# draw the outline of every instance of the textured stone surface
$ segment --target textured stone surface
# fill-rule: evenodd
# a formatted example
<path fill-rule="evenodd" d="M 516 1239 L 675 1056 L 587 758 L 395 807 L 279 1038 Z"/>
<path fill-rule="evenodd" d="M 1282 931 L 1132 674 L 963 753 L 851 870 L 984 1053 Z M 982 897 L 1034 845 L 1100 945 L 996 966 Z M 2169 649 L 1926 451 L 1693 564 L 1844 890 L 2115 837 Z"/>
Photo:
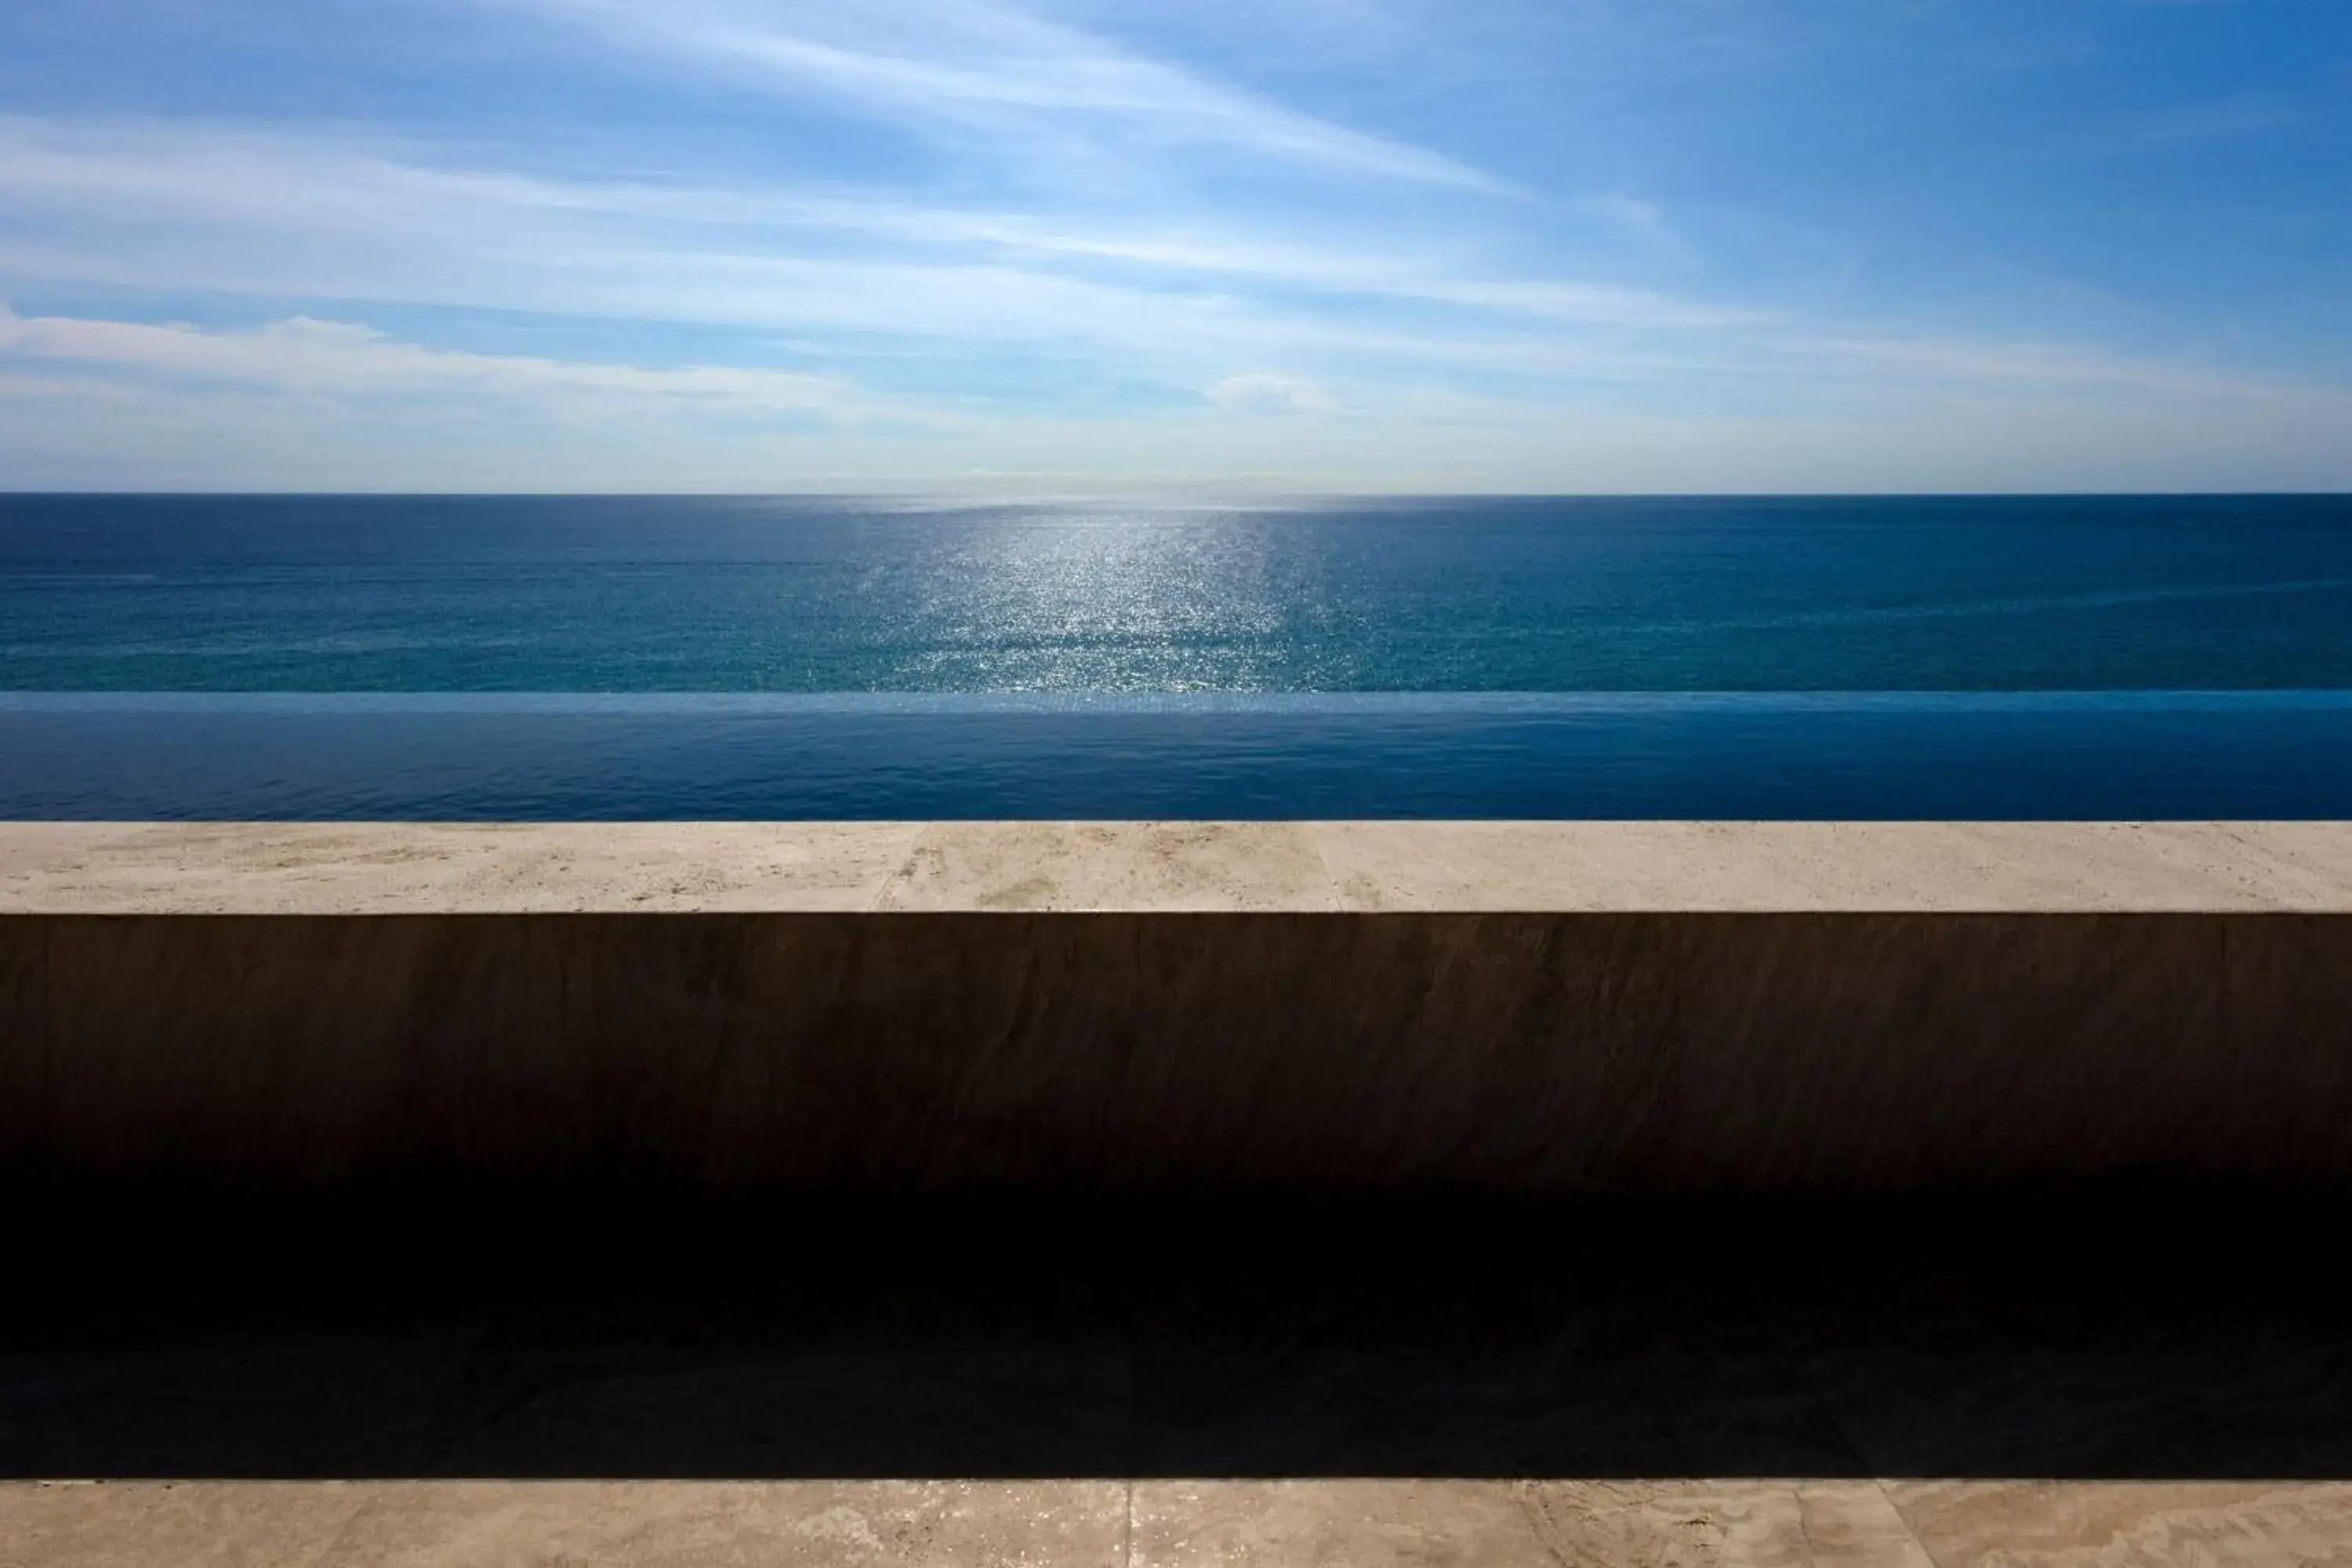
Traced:
<path fill-rule="evenodd" d="M 384 1184 L 562 1191 L 1864 1192 L 2169 1178 L 2352 1186 L 2352 842 L 2343 825 L 1009 825 L 564 827 L 0 826 L 0 1174 L 22 1183 L 340 1191 Z M 358 1328 L 268 1327 L 257 1306 L 225 1308 L 212 1329 L 147 1322 L 111 1338 L 71 1314 L 0 1342 L 0 1475 L 352 1476 L 319 1482 L 0 1484 L 0 1565 L 491 1563 L 1465 1563 L 1976 1565 L 2352 1563 L 2352 1363 L 2309 1254 L 2206 1226 L 2190 1240 L 2221 1263 L 2161 1264 L 2170 1239 L 2085 1231 L 2077 1251 L 1947 1279 L 1932 1207 L 1854 1220 L 1774 1284 L 1698 1230 L 1622 1254 L 1516 1237 L 1500 1262 L 1370 1245 L 1224 1253 L 1127 1213 L 1116 1259 L 1060 1236 L 1016 1310 L 941 1300 L 1020 1261 L 876 1238 L 860 1253 L 767 1221 L 730 1239 L 793 1283 L 591 1312 L 558 1289 L 481 1321 L 387 1304 Z M 1873 1226 L 1910 1232 L 1902 1268 L 1864 1268 Z M 430 1277 L 432 1252 L 388 1252 L 387 1278 Z M 635 1278 L 645 1237 L 601 1237 Z"/>
<path fill-rule="evenodd" d="M 860 910 L 869 906 L 908 858 L 919 827 L 904 824 L 110 824 L 0 823 L 0 911 L 357 913 L 669 910 Z"/>
<path fill-rule="evenodd" d="M 490 826 L 17 825 L 0 828 L 0 1173 L 26 1181 L 244 1184 L 284 1192 L 414 1183 L 738 1192 L 1883 1192 L 2150 1180 L 2352 1183 L 2352 827 L 2333 824 L 977 824 Z"/>
<path fill-rule="evenodd" d="M 1310 825 L 1289 823 L 1007 823 L 940 824 L 923 831 L 906 866 L 885 892 L 882 908 L 909 910 L 1318 910 L 1337 904 Z"/>
<path fill-rule="evenodd" d="M 0 919 L 0 1180 L 29 1172 L 39 1158 L 35 1141 L 42 1132 L 48 1111 L 49 1059 L 52 1044 L 48 1007 L 49 964 L 47 927 L 44 921 Z"/>
<path fill-rule="evenodd" d="M 9 917 L 0 951 L 40 953 L 30 1019 L 0 1040 L 16 1171 L 79 1181 L 251 1183 L 287 1192 L 367 1183 L 580 1184 L 690 1191 L 928 1190 L 1502 1192 L 1892 1191 L 2148 1178 L 2340 1184 L 2352 1177 L 2351 921 L 2308 916 L 1851 914 L 716 914 L 532 916 Z"/>
<path fill-rule="evenodd" d="M 1397 823 L 1316 825 L 1314 831 L 1346 908 L 1371 910 L 2074 912 L 2352 909 L 2352 832 L 2342 824 L 1661 823 Z"/>
<path fill-rule="evenodd" d="M 60 1175 L 78 1180 L 241 1182 L 291 1177 L 312 1185 L 432 1173 L 455 1177 L 537 1179 L 565 1167 L 565 1156 L 588 1133 L 596 1086 L 562 1033 L 564 982 L 539 930 L 524 919 L 444 921 L 427 918 L 173 918 L 77 921 L 49 930 L 49 1066 L 27 1142 Z M 36 1042 L 0 1041 L 1 1056 Z"/>
<path fill-rule="evenodd" d="M 1972 1482 L 1890 1482 L 1887 1493 L 1940 1568 L 2170 1568 L 2191 1563 L 2223 1568 L 2307 1568 L 2352 1563 L 2352 1487 L 2258 1484 L 2126 1483 L 2097 1485 Z"/>
<path fill-rule="evenodd" d="M 627 1568 L 719 1564 L 1126 1568 L 1461 1563 L 1525 1568 L 2285 1568 L 2352 1563 L 2352 1488 L 2339 1485 L 1958 1482 L 1234 1481 L 1139 1481 L 1130 1489 L 1116 1482 L 677 1482 L 215 1483 L 0 1486 L 0 1568 L 377 1568 L 598 1563 Z"/>
<path fill-rule="evenodd" d="M 574 910 L 861 910 L 887 898 L 893 908 L 939 910 L 1223 910 L 1896 911 L 2352 911 L 2352 825 L 2338 823 L 2074 824 L 1862 823 L 1171 823 L 342 825 L 0 824 L 0 912 L 524 912 Z"/>
<path fill-rule="evenodd" d="M 730 1568 L 755 1563 L 815 1568 L 856 1564 L 865 1568 L 1112 1568 L 1119 1562 L 1125 1527 L 1124 1489 L 1114 1483 L 820 1482 L 495 1483 L 491 1482 L 0 1486 L 0 1566 L 19 1568 L 181 1568 L 191 1563 L 294 1568 L 461 1568 L 606 1563 L 634 1568 Z"/>
<path fill-rule="evenodd" d="M 796 1568 L 871 1565 L 880 1568 L 1116 1568 L 1125 1526 L 1124 1489 L 1110 1483 L 791 1482 L 764 1484 L 671 1483 L 415 1484 L 376 1488 L 320 1562 L 319 1568 L 503 1568 L 509 1564 L 616 1563 L 648 1568 L 772 1563 Z"/>
<path fill-rule="evenodd" d="M 345 1483 L 0 1483 L 0 1568 L 313 1568 L 365 1501 L 369 1488 Z"/>
<path fill-rule="evenodd" d="M 1139 1485 L 1135 1498 L 1134 1563 L 1139 1568 L 1198 1568 L 1234 1563 L 1282 1565 L 1474 1563 L 1499 1568 L 1559 1568 L 1562 1563 L 1613 1568 L 1806 1568 L 1816 1564 L 1856 1568 L 1937 1568 L 1879 1489 L 1868 1483 L 1353 1482 L 1181 1482 Z"/>

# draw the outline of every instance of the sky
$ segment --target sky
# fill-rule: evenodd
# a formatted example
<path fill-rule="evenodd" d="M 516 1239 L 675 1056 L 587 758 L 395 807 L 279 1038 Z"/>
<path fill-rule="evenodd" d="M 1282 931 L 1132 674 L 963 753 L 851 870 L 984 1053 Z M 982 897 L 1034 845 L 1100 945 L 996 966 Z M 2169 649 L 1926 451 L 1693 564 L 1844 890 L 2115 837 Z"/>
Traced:
<path fill-rule="evenodd" d="M 2352 5 L 2343 0 L 40 0 L 0 7 L 0 489 L 1019 492 L 2352 490 Z"/>

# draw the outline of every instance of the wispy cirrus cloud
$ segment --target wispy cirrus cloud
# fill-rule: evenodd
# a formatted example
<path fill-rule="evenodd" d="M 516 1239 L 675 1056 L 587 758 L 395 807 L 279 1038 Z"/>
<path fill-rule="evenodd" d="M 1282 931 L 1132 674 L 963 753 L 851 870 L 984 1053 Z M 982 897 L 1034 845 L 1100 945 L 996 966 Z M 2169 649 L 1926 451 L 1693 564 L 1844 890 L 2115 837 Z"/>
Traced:
<path fill-rule="evenodd" d="M 1771 349 L 1811 366 L 1843 365 L 1910 384 L 1969 388 L 2002 387 L 2052 390 L 2105 390 L 2192 399 L 2241 402 L 2298 398 L 2307 400 L 2333 399 L 2343 410 L 2352 411 L 2352 396 L 2320 387 L 2305 387 L 2071 344 L 1924 337 L 1894 330 L 1873 334 L 1851 332 L 1772 339 Z"/>
<path fill-rule="evenodd" d="M 443 395 L 540 404 L 568 416 L 629 405 L 740 414 L 888 407 L 897 416 L 1013 416 L 1118 376 L 1157 386 L 1160 399 L 1244 415 L 1468 407 L 1486 418 L 1615 391 L 1738 402 L 1772 386 L 1813 401 L 1876 387 L 1905 397 L 2010 388 L 2042 395 L 2089 389 L 2176 399 L 2259 397 L 2259 384 L 2071 345 L 1971 341 L 1827 321 L 1574 279 L 1496 276 L 1439 253 L 1304 243 L 1282 235 L 1091 227 L 1067 217 L 927 205 L 887 195 L 566 180 L 470 162 L 437 164 L 387 141 L 182 128 L 59 126 L 0 121 L 0 194 L 89 241 L 11 242 L 0 220 L 0 269 L 132 287 L 209 289 L 269 299 L 369 300 L 815 334 L 790 351 L 826 374 L 729 365 L 644 366 L 603 359 L 472 353 L 392 338 L 341 310 L 299 311 L 233 331 L 81 317 L 9 321 L 0 349 L 17 360 L 337 396 Z M 922 364 L 1000 366 L 1007 353 L 1039 357 L 1055 384 L 1016 393 L 919 373 Z M 1433 390 L 1484 384 L 1460 404 L 1430 404 Z"/>
<path fill-rule="evenodd" d="M 402 479 L 385 443 L 472 454 L 499 480 L 789 486 L 861 464 L 869 479 L 1073 465 L 1108 473 L 1307 471 L 1345 486 L 1442 474 L 1448 486 L 1966 483 L 1969 475 L 2053 475 L 2057 442 L 2221 474 L 2227 454 L 2352 451 L 2329 248 L 2319 189 L 2333 106 L 2307 74 L 2169 61 L 2142 79 L 2101 80 L 2124 31 L 2145 54 L 2217 24 L 2109 5 L 2070 11 L 2065 38 L 2102 45 L 2026 81 L 1951 64 L 1964 43 L 2034 53 L 2053 30 L 1961 17 L 1953 5 L 1622 0 L 1458 7 L 1434 0 L 410 0 L 394 24 L 341 7 L 186 0 L 170 30 L 186 62 L 0 15 L 0 295 L 24 312 L 0 318 L 0 482 L 65 481 L 148 439 L 205 463 L 276 430 L 266 472 Z M 2217 286 L 2248 225 L 2190 226 L 2232 168 L 2263 163 L 2239 206 L 2297 238 L 2264 257 L 2262 290 Z M 2095 310 L 2008 286 L 2023 270 L 2100 288 Z M 2035 154 L 1999 172 L 1987 163 L 2023 124 Z M 1934 91 L 1843 94 L 1853 71 Z"/>
<path fill-rule="evenodd" d="M 580 410 L 600 404 L 614 410 L 660 404 L 744 416 L 845 412 L 856 403 L 856 390 L 836 378 L 730 367 L 650 368 L 530 356 L 493 355 L 425 347 L 361 324 L 294 317 L 240 331 L 93 318 L 19 315 L 0 301 L 0 361 L 21 360 L 48 368 L 97 367 L 136 372 L 175 383 L 215 383 L 280 393 L 325 395 L 365 400 L 410 396 L 482 395 L 520 400 L 539 413 L 560 404 Z"/>
<path fill-rule="evenodd" d="M 1203 145 L 1293 160 L 1331 170 L 1498 195 L 1515 193 L 1510 183 L 1443 154 L 1293 110 L 1171 64 L 1144 58 L 1092 35 L 989 0 L 863 0 L 853 5 L 821 0 L 670 0 L 657 6 L 628 0 L 485 0 L 592 31 L 625 48 L 682 62 L 754 88 L 823 97 L 855 111 L 902 123 L 967 127 L 977 121 L 1030 133 L 1049 123 L 1065 133 L 1108 130 L 1150 145 Z"/>
<path fill-rule="evenodd" d="M 2298 109 L 2283 96 L 2271 92 L 2247 92 L 2141 113 L 2125 119 L 2089 140 L 2092 152 L 2157 153 L 2263 134 L 2293 124 L 2300 117 Z"/>
<path fill-rule="evenodd" d="M 1763 311 L 1625 286 L 1569 279 L 1496 276 L 1373 230 L 1318 244 L 1256 224 L 1204 224 L 1196 213 L 1169 227 L 1062 215 L 929 205 L 882 193 L 567 180 L 467 163 L 434 163 L 391 142 L 177 126 L 73 126 L 0 119 L 0 192 L 78 226 L 129 224 L 108 243 L 118 266 L 156 245 L 183 270 L 201 267 L 206 233 L 247 241 L 237 260 L 257 293 L 371 294 L 463 271 L 498 291 L 535 268 L 563 275 L 570 285 L 539 285 L 547 308 L 630 310 L 782 326 L 817 324 L 1003 336 L 1028 321 L 1056 339 L 1099 324 L 1125 336 L 1158 327 L 1124 302 L 1127 290 L 1150 289 L 1192 330 L 1232 331 L 1266 288 L 1328 300 L 1384 300 L 1499 318 L 1650 331 L 1705 331 L 1760 323 Z M 804 315 L 777 312 L 787 295 Z M 447 302 L 505 303 L 504 295 Z"/>

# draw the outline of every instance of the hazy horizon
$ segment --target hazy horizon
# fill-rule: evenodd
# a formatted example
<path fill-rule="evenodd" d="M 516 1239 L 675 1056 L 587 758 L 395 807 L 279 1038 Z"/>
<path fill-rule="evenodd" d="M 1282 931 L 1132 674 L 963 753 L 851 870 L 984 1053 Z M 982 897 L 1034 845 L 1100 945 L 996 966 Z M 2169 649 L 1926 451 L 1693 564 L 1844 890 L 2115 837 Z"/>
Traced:
<path fill-rule="evenodd" d="M 473 489 L 202 487 L 186 485 L 0 487 L 0 498 L 257 500 L 637 500 L 814 502 L 908 510 L 950 510 L 1013 508 L 1121 508 L 1139 510 L 1269 512 L 1363 508 L 1391 502 L 1805 501 L 1973 501 L 2324 499 L 2352 496 L 2352 484 L 2274 488 L 2146 489 L 1428 489 L 1328 490 L 1182 486 L 1139 481 L 1125 488 L 1062 491 L 989 487 L 969 481 L 929 489 L 733 489 L 491 488 Z"/>

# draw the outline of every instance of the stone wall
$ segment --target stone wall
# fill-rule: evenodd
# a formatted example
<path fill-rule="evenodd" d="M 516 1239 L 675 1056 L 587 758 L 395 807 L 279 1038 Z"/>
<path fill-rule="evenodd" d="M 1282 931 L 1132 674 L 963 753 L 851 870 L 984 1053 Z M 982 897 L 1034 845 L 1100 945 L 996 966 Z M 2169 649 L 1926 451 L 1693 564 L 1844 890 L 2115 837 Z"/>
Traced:
<path fill-rule="evenodd" d="M 2352 1187 L 2352 915 L 2319 910 L 1316 910 L 101 913 L 0 913 L 0 1181 L 22 1189 L 615 1191 L 728 1195 L 829 1193 L 1677 1194 L 1707 1192 L 1885 1194 L 2160 1183 Z"/>

